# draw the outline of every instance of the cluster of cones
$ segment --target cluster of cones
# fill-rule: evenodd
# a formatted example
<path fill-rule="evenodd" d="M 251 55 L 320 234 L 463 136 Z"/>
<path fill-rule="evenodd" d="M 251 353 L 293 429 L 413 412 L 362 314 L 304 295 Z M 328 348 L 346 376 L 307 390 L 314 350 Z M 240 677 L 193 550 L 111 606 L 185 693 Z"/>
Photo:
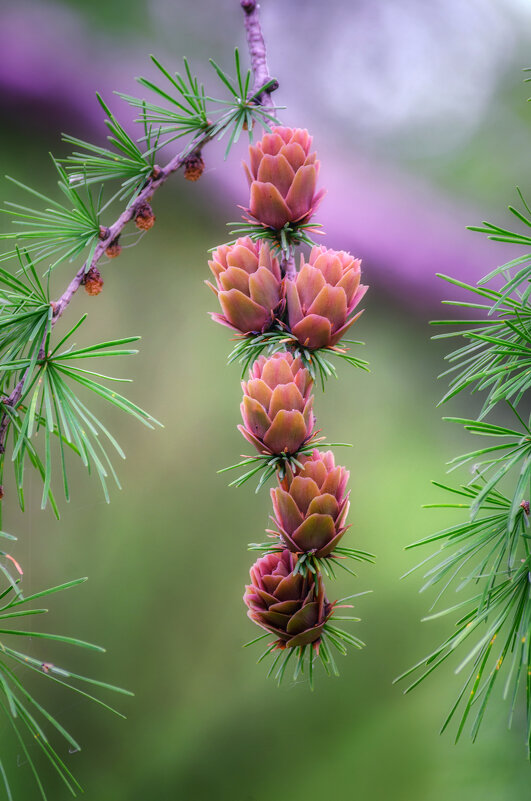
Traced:
<path fill-rule="evenodd" d="M 326 598 L 321 569 L 342 557 L 336 551 L 345 531 L 349 504 L 348 471 L 335 463 L 332 451 L 318 451 L 313 408 L 313 377 L 301 355 L 336 346 L 361 312 L 354 313 L 367 288 L 360 284 L 361 262 L 348 253 L 314 246 L 307 260 L 301 253 L 299 270 L 292 277 L 285 274 L 289 258 L 293 262 L 293 246 L 288 243 L 288 253 L 280 244 L 280 232 L 308 225 L 324 193 L 315 189 L 320 165 L 311 149 L 312 139 L 306 130 L 276 127 L 250 149 L 250 164 L 244 168 L 251 188 L 247 222 L 255 225 L 254 234 L 216 248 L 209 263 L 214 282 L 207 282 L 219 300 L 221 312 L 212 314 L 213 319 L 235 331 L 239 338 L 252 337 L 274 330 L 287 332 L 284 348 L 268 355 L 260 355 L 251 366 L 248 380 L 244 381 L 240 431 L 262 458 L 280 466 L 275 477 L 277 484 L 271 491 L 274 527 L 269 533 L 271 543 L 263 545 L 266 553 L 253 564 L 244 597 L 250 618 L 274 637 L 269 650 L 311 647 L 310 663 L 319 650 L 335 605 Z"/>

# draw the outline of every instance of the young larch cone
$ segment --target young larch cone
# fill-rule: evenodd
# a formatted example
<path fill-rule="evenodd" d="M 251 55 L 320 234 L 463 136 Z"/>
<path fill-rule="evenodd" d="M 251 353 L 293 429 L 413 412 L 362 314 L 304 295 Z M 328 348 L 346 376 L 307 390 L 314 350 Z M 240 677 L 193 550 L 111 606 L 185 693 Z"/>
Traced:
<path fill-rule="evenodd" d="M 345 524 L 349 506 L 349 493 L 345 491 L 350 473 L 343 467 L 336 466 L 333 453 L 329 451 L 324 453 L 314 450 L 311 455 L 299 457 L 303 467 L 294 475 L 290 472 L 280 481 L 278 487 L 271 489 L 271 496 L 275 515 L 274 519 L 284 547 L 295 553 L 314 552 L 316 557 L 322 558 L 331 554 L 348 528 Z"/>
<path fill-rule="evenodd" d="M 102 291 L 104 283 L 100 272 L 97 267 L 93 266 L 88 271 L 86 274 L 83 282 L 85 291 L 91 296 L 96 296 Z"/>
<path fill-rule="evenodd" d="M 293 573 L 297 559 L 288 549 L 280 553 L 272 553 L 258 559 L 250 571 L 251 583 L 245 587 L 244 601 L 248 608 L 248 615 L 254 622 L 277 637 L 279 648 L 296 647 L 316 643 L 320 640 L 324 626 L 332 613 L 333 605 L 326 598 L 320 574 L 316 576 L 309 571 L 304 575 Z"/>
<path fill-rule="evenodd" d="M 135 224 L 138 229 L 146 231 L 152 228 L 156 219 L 151 206 L 149 203 L 143 203 L 136 212 L 135 220 Z"/>
<path fill-rule="evenodd" d="M 287 280 L 286 288 L 289 325 L 293 334 L 301 345 L 311 350 L 336 345 L 362 312 L 350 317 L 353 311 L 365 294 L 368 287 L 360 284 L 361 272 L 361 261 L 345 251 L 337 251 L 316 246 L 312 249 L 308 264 L 301 258 L 301 267 L 294 280 Z"/>
<path fill-rule="evenodd" d="M 121 254 L 122 248 L 119 242 L 119 235 L 109 244 L 105 251 L 106 256 L 111 259 L 117 257 Z"/>
<path fill-rule="evenodd" d="M 185 163 L 184 170 L 184 176 L 188 181 L 196 182 L 202 176 L 205 166 L 204 161 L 200 153 L 195 153 L 188 157 Z"/>
<path fill-rule="evenodd" d="M 302 361 L 287 352 L 280 352 L 268 358 L 261 356 L 255 362 L 250 372 L 250 379 L 242 384 L 244 396 L 240 407 L 244 425 L 237 426 L 243 436 L 261 453 L 294 455 L 312 437 L 315 421 L 313 413 L 313 398 L 310 394 L 313 383 L 309 371 L 303 367 Z"/>
<path fill-rule="evenodd" d="M 316 184 L 319 171 L 319 163 L 314 152 L 310 153 L 312 139 L 307 130 L 275 126 L 270 133 L 266 133 L 260 141 L 249 147 L 250 165 L 243 164 L 250 186 L 250 205 L 248 211 L 256 220 L 266 226 L 279 230 L 287 223 L 306 223 L 316 210 L 325 193 L 324 189 L 316 193 Z"/>
<path fill-rule="evenodd" d="M 278 259 L 272 256 L 267 243 L 254 242 L 248 237 L 237 239 L 235 244 L 221 246 L 214 251 L 209 266 L 216 282 L 216 286 L 207 281 L 207 285 L 212 289 L 219 299 L 223 314 L 214 313 L 210 314 L 214 320 L 240 333 L 262 333 L 270 328 L 285 306 L 284 285 Z"/>

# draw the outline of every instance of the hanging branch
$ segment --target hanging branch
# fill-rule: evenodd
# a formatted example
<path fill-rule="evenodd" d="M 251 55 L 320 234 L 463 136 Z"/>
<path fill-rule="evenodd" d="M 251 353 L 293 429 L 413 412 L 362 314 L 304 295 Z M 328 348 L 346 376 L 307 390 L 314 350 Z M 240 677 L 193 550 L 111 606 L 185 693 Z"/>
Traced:
<path fill-rule="evenodd" d="M 237 342 L 228 362 L 240 361 L 249 380 L 243 382 L 242 419 L 239 431 L 256 453 L 223 470 L 244 469 L 230 486 L 240 486 L 256 476 L 258 492 L 270 478 L 277 484 L 270 490 L 274 513 L 268 541 L 248 546 L 263 553 L 251 568 L 244 598 L 249 618 L 266 632 L 247 644 L 269 640 L 260 660 L 273 656 L 268 673 L 280 683 L 291 665 L 294 681 L 305 674 L 313 690 L 314 668 L 319 660 L 327 675 L 339 675 L 333 652 L 346 655 L 348 645 L 360 649 L 365 643 L 336 624 L 360 619 L 337 613 L 352 604 L 328 600 L 324 577 L 333 579 L 340 568 L 355 576 L 347 561 L 373 562 L 372 554 L 342 545 L 349 506 L 348 471 L 335 463 L 335 458 L 316 429 L 312 393 L 315 377 L 324 381 L 336 371 L 328 358 L 338 356 L 351 364 L 366 369 L 366 363 L 348 354 L 343 337 L 362 312 L 354 313 L 368 287 L 361 285 L 361 262 L 348 253 L 314 246 L 308 259 L 295 251 L 302 244 L 313 244 L 308 235 L 319 227 L 312 220 L 325 191 L 317 189 L 319 166 L 308 130 L 278 126 L 249 148 L 250 163 L 244 166 L 250 189 L 249 207 L 244 209 L 244 224 L 231 231 L 239 238 L 214 250 L 209 264 L 215 283 L 206 282 L 218 299 L 222 310 L 211 318 L 234 331 Z M 267 104 L 276 82 L 270 83 L 264 42 L 259 25 L 257 3 L 240 0 L 246 15 L 246 30 L 256 87 L 265 81 L 267 89 L 254 94 Z"/>
<path fill-rule="evenodd" d="M 262 32 L 259 15 L 259 4 L 254 0 L 241 0 L 241 6 L 245 14 L 244 21 L 249 52 L 254 78 L 253 93 L 257 102 L 267 107 L 273 107 L 271 93 L 277 89 L 279 85 L 277 79 L 272 79 L 268 68 L 265 42 Z M 269 87 L 264 90 L 264 86 Z"/>

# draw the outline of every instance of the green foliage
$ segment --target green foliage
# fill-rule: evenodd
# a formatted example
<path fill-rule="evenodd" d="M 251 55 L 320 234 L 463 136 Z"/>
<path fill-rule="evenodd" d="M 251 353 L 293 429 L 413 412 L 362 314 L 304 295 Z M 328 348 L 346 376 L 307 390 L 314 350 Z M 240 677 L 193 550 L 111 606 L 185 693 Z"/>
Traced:
<path fill-rule="evenodd" d="M 71 456 L 79 457 L 89 472 L 96 472 L 108 501 L 110 477 L 119 485 L 111 455 L 125 456 L 120 446 L 98 415 L 97 403 L 117 408 L 151 428 L 158 421 L 113 388 L 118 379 L 97 367 L 104 357 L 126 356 L 138 352 L 129 347 L 138 337 L 127 337 L 79 347 L 73 339 L 85 316 L 56 341 L 54 327 L 85 275 L 97 263 L 103 249 L 95 250 L 109 235 L 101 220 L 104 211 L 117 199 L 130 205 L 162 173 L 155 162 L 160 146 L 185 135 L 190 140 L 176 157 L 179 163 L 211 139 L 228 135 L 227 153 L 246 128 L 251 140 L 256 123 L 269 130 L 269 122 L 277 122 L 272 112 L 261 107 L 258 96 L 271 85 L 250 91 L 251 72 L 242 73 L 239 54 L 235 54 L 236 78 L 229 77 L 216 63 L 211 62 L 216 76 L 229 93 L 229 101 L 208 96 L 185 62 L 185 76 L 172 75 L 156 58 L 152 58 L 165 86 L 140 78 L 139 84 L 157 96 L 156 104 L 124 95 L 127 102 L 138 109 L 142 131 L 137 139 L 128 133 L 98 94 L 98 101 L 104 112 L 109 146 L 100 146 L 66 134 L 62 139 L 76 150 L 61 161 L 52 159 L 58 175 L 60 202 L 12 178 L 11 182 L 32 197 L 35 207 L 8 201 L 2 212 L 11 217 L 17 229 L 0 235 L 0 239 L 14 244 L 14 248 L 0 255 L 0 262 L 11 262 L 10 269 L 0 268 L 0 483 L 4 478 L 5 462 L 12 462 L 19 504 L 24 509 L 27 469 L 33 467 L 42 480 L 42 508 L 49 504 L 58 517 L 59 513 L 54 493 L 57 473 L 68 501 Z M 47 796 L 24 740 L 25 733 L 34 739 L 74 795 L 80 787 L 53 748 L 36 717 L 36 711 L 64 737 L 71 748 L 78 749 L 77 743 L 26 690 L 18 674 L 20 665 L 46 675 L 51 680 L 70 687 L 70 679 L 106 687 L 103 683 L 81 677 L 18 651 L 8 644 L 13 636 L 25 636 L 59 641 L 94 650 L 101 650 L 73 638 L 0 628 L 0 703 L 33 772 L 42 799 Z M 4 551 L 0 551 L 0 573 L 8 582 L 0 617 L 6 619 L 41 613 L 47 610 L 26 608 L 26 603 L 74 585 L 70 583 L 25 598 L 2 560 L 14 560 Z M 49 283 L 51 271 L 61 263 L 79 260 L 74 280 L 57 302 L 52 300 Z M 6 769 L 0 760 L 0 781 L 11 799 Z M 103 199 L 104 186 L 114 181 L 120 185 L 109 198 Z M 37 268 L 43 264 L 47 280 L 44 284 Z M 9 667 L 9 660 L 16 661 L 15 670 Z"/>
<path fill-rule="evenodd" d="M 152 55 L 151 60 L 167 83 L 162 87 L 145 78 L 137 78 L 138 83 L 170 104 L 170 109 L 127 94 L 118 93 L 121 97 L 134 107 L 140 109 L 141 115 L 137 121 L 156 128 L 161 136 L 171 135 L 165 143 L 187 135 L 192 136 L 211 131 L 212 125 L 207 116 L 207 103 L 203 86 L 199 84 L 198 79 L 192 75 L 188 61 L 184 58 L 185 76 L 183 77 L 178 73 L 172 74 Z"/>
<path fill-rule="evenodd" d="M 177 73 L 171 74 L 155 57 L 151 57 L 156 68 L 165 80 L 162 86 L 144 78 L 138 78 L 139 84 L 158 96 L 158 103 L 152 103 L 144 99 L 124 94 L 119 95 L 134 107 L 140 109 L 140 121 L 149 126 L 155 126 L 160 136 L 166 137 L 164 144 L 185 136 L 193 136 L 188 152 L 193 152 L 199 138 L 211 139 L 216 137 L 220 139 L 228 133 L 227 156 L 233 144 L 239 140 L 242 131 L 247 130 L 250 142 L 253 136 L 253 129 L 256 124 L 269 131 L 270 125 L 278 122 L 273 113 L 259 104 L 257 98 L 275 82 L 271 81 L 254 93 L 250 91 L 251 71 L 242 74 L 239 52 L 235 49 L 235 79 L 230 76 L 214 61 L 210 59 L 210 64 L 229 95 L 229 100 L 219 99 L 205 94 L 204 86 L 192 75 L 188 61 L 184 59 L 184 77 Z M 169 104 L 169 108 L 160 104 L 160 99 Z"/>
<path fill-rule="evenodd" d="M 493 241 L 522 245 L 531 245 L 531 236 L 521 233 L 515 232 L 491 223 L 483 222 L 481 226 L 468 226 L 469 230 L 485 234 Z M 529 217 L 512 206 L 508 207 L 509 212 L 528 227 L 531 227 L 531 211 L 519 187 L 517 187 L 517 192 L 522 203 Z M 494 276 L 506 268 L 501 267 L 483 278 L 481 283 L 486 283 Z"/>
<path fill-rule="evenodd" d="M 107 382 L 126 381 L 84 367 L 86 360 L 136 354 L 136 350 L 121 347 L 137 341 L 140 337 L 129 337 L 79 348 L 72 341 L 73 336 L 85 319 L 86 315 L 52 348 L 48 331 L 42 351 L 36 356 L 1 360 L 0 371 L 15 382 L 24 379 L 25 383 L 19 405 L 15 408 L 5 403 L 0 404 L 0 408 L 9 418 L 8 438 L 11 437 L 13 460 L 20 505 L 24 508 L 24 464 L 26 455 L 39 472 L 43 481 L 42 508 L 50 501 L 57 514 L 57 508 L 51 488 L 53 471 L 52 440 L 57 440 L 59 447 L 62 479 L 65 496 L 69 500 L 66 448 L 77 454 L 90 473 L 93 469 L 99 477 L 107 502 L 109 498 L 107 483 L 109 475 L 120 485 L 107 450 L 106 443 L 121 457 L 126 457 L 116 440 L 79 394 L 93 398 L 98 397 L 149 427 L 153 427 L 158 422 L 146 412 L 123 396 L 107 386 Z M 40 430 L 44 439 L 44 457 L 40 457 L 34 443 Z"/>
<path fill-rule="evenodd" d="M 339 358 L 353 366 L 368 371 L 368 362 L 350 354 L 346 345 L 365 345 L 362 341 L 344 340 L 336 346 L 311 350 L 303 347 L 289 331 L 284 329 L 279 323 L 278 328 L 274 328 L 262 334 L 243 336 L 239 338 L 228 358 L 228 364 L 238 362 L 242 364 L 242 378 L 244 378 L 249 368 L 260 355 L 264 354 L 268 356 L 281 351 L 287 350 L 295 356 L 300 358 L 314 380 L 320 379 L 323 390 L 325 381 L 332 376 L 337 378 L 337 372 L 334 364 L 330 361 L 331 357 Z"/>
<path fill-rule="evenodd" d="M 231 96 L 229 101 L 207 96 L 185 60 L 185 76 L 173 75 L 153 56 L 153 63 L 169 85 L 164 88 L 144 78 L 139 79 L 140 84 L 171 105 L 170 109 L 127 95 L 121 95 L 127 102 L 140 110 L 139 122 L 143 125 L 143 135 L 136 140 L 129 135 L 98 94 L 98 100 L 107 117 L 104 122 L 111 134 L 107 137 L 113 149 L 100 146 L 69 135 L 63 135 L 63 140 L 79 149 L 59 162 L 51 157 L 59 175 L 58 185 L 67 202 L 63 204 L 14 179 L 8 179 L 44 204 L 44 208 L 35 208 L 8 201 L 1 211 L 11 216 L 19 230 L 0 234 L 0 240 L 15 241 L 23 245 L 36 264 L 48 260 L 50 270 L 65 261 L 73 260 L 85 251 L 85 264 L 90 265 L 102 228 L 100 215 L 114 199 L 133 201 L 154 172 L 155 159 L 160 146 L 183 136 L 192 137 L 184 152 L 191 153 L 210 139 L 229 135 L 227 153 L 245 128 L 251 141 L 256 123 L 269 131 L 269 124 L 278 122 L 271 112 L 260 105 L 258 98 L 268 85 L 250 93 L 251 72 L 242 73 L 239 54 L 236 49 L 235 56 L 236 78 L 229 77 L 215 62 L 211 62 L 214 71 Z M 110 181 L 120 181 L 120 189 L 102 205 L 103 185 Z M 0 261 L 17 258 L 17 248 L 0 254 Z M 92 184 L 98 187 L 96 200 L 90 193 Z M 302 230 L 293 236 L 303 241 L 307 240 Z M 207 104 L 215 104 L 213 109 L 207 112 Z M 143 141 L 145 149 L 138 147 Z"/>
<path fill-rule="evenodd" d="M 227 101 L 209 97 L 210 101 L 225 107 L 216 118 L 212 134 L 221 138 L 229 131 L 229 138 L 226 150 L 226 156 L 230 151 L 232 145 L 238 141 L 242 131 L 247 130 L 250 142 L 252 141 L 255 124 L 270 132 L 270 124 L 278 124 L 278 121 L 270 109 L 260 105 L 258 98 L 266 91 L 275 85 L 273 78 L 254 92 L 250 93 L 251 77 L 251 70 L 247 70 L 246 75 L 242 74 L 239 52 L 236 47 L 235 52 L 235 79 L 225 73 L 217 63 L 211 59 L 210 62 L 220 80 L 229 92 L 231 99 Z"/>
<path fill-rule="evenodd" d="M 30 366 L 29 375 L 36 364 L 42 342 L 49 332 L 53 310 L 50 304 L 48 287 L 43 286 L 33 264 L 26 254 L 17 253 L 20 270 L 18 278 L 0 267 L 0 364 L 13 362 L 24 357 Z M 12 387 L 12 373 L 0 370 L 0 393 L 8 395 Z"/>
<path fill-rule="evenodd" d="M 314 435 L 306 444 L 302 446 L 296 454 L 260 454 L 250 457 L 246 457 L 241 461 L 233 465 L 220 469 L 217 473 L 222 473 L 242 467 L 249 468 L 245 473 L 232 481 L 229 485 L 238 487 L 257 475 L 261 475 L 255 491 L 258 492 L 267 481 L 275 475 L 282 479 L 290 468 L 293 472 L 304 467 L 297 457 L 305 454 L 309 454 L 318 446 L 324 447 L 329 445 L 321 441 L 325 438 Z"/>
<path fill-rule="evenodd" d="M 311 454 L 315 448 L 352 447 L 350 443 L 328 443 L 324 441 L 324 437 L 318 437 L 316 431 L 309 440 L 294 454 L 283 453 L 279 454 L 259 454 L 249 457 L 244 457 L 242 461 L 230 466 L 220 469 L 217 473 L 222 473 L 242 467 L 251 468 L 233 481 L 228 485 L 239 487 L 255 476 L 260 476 L 255 492 L 258 493 L 267 481 L 275 475 L 282 481 L 289 469 L 294 473 L 303 468 L 303 464 L 299 460 L 299 456 Z"/>
<path fill-rule="evenodd" d="M 67 205 L 63 205 L 32 188 L 12 178 L 7 177 L 13 184 L 21 188 L 46 205 L 43 209 L 36 209 L 7 201 L 8 208 L 0 211 L 13 217 L 15 225 L 20 226 L 16 232 L 0 233 L 0 240 L 14 240 L 21 243 L 36 263 L 45 260 L 51 260 L 50 269 L 65 261 L 71 260 L 80 255 L 89 246 L 89 260 L 97 243 L 100 230 L 101 196 L 95 201 L 88 189 L 81 193 L 72 184 L 64 168 L 52 157 L 54 165 L 59 175 L 58 187 L 67 200 Z M 17 249 L 0 254 L 0 261 L 17 257 Z"/>
<path fill-rule="evenodd" d="M 473 472 L 482 478 L 484 485 L 478 492 L 474 502 L 471 507 L 473 517 L 482 507 L 483 501 L 487 498 L 491 490 L 496 488 L 511 469 L 521 464 L 520 476 L 525 477 L 531 464 L 531 430 L 515 412 L 522 427 L 520 431 L 479 421 L 457 418 L 444 418 L 448 421 L 462 424 L 467 431 L 477 435 L 504 439 L 509 441 L 500 443 L 496 440 L 494 444 L 463 454 L 449 461 L 452 470 L 473 462 Z M 509 523 L 512 525 L 522 499 L 521 494 L 527 490 L 527 486 L 519 483 L 515 493 Z"/>
<path fill-rule="evenodd" d="M 121 180 L 121 189 L 116 197 L 121 200 L 128 198 L 133 201 L 153 171 L 160 133 L 159 129 L 154 137 L 145 124 L 145 139 L 147 143 L 147 150 L 143 152 L 120 124 L 98 93 L 98 101 L 108 117 L 104 122 L 110 132 L 109 141 L 113 146 L 114 150 L 95 145 L 68 135 L 63 135 L 63 141 L 81 148 L 86 152 L 75 152 L 67 158 L 62 160 L 70 177 L 70 185 L 81 186 L 113 180 Z"/>
<path fill-rule="evenodd" d="M 472 392 L 487 391 L 482 413 L 486 414 L 499 402 L 513 400 L 517 405 L 531 385 L 531 311 L 528 303 L 529 291 L 518 292 L 519 283 L 515 290 L 512 279 L 508 278 L 502 290 L 496 290 L 480 286 L 475 287 L 445 276 L 439 276 L 451 284 L 461 287 L 487 300 L 487 303 L 472 302 L 462 303 L 451 301 L 452 305 L 465 306 L 488 314 L 483 319 L 458 321 L 452 320 L 437 321 L 436 325 L 455 326 L 472 326 L 459 331 L 437 335 L 435 339 L 462 337 L 466 343 L 449 354 L 446 359 L 452 366 L 441 376 L 451 376 L 450 388 L 441 401 L 445 402 L 465 389 L 470 388 Z M 518 259 L 504 266 L 504 270 L 515 266 L 522 261 Z M 517 297 L 510 297 L 513 292 Z M 529 280 L 524 276 L 523 281 Z"/>
<path fill-rule="evenodd" d="M 243 221 L 235 221 L 227 223 L 230 228 L 230 235 L 236 237 L 227 244 L 234 244 L 239 237 L 249 237 L 254 241 L 264 241 L 268 243 L 273 253 L 279 257 L 283 255 L 288 256 L 294 248 L 304 245 L 312 247 L 317 244 L 309 235 L 313 233 L 322 233 L 320 224 L 312 222 L 302 223 L 286 223 L 282 229 L 273 229 L 244 217 Z"/>
<path fill-rule="evenodd" d="M 323 557 L 316 557 L 314 553 L 310 551 L 299 554 L 293 573 L 304 574 L 308 571 L 316 575 L 320 570 L 329 578 L 336 578 L 335 567 L 341 568 L 355 577 L 358 577 L 348 566 L 344 560 L 350 559 L 357 562 L 374 563 L 376 558 L 374 554 L 357 549 L 341 546 L 337 546 L 329 556 Z M 271 553 L 281 553 L 285 547 L 280 540 L 276 532 L 272 532 L 270 541 L 259 543 L 250 543 L 248 547 L 249 551 L 259 551 L 264 554 Z"/>
<path fill-rule="evenodd" d="M 458 713 L 456 741 L 470 722 L 472 740 L 476 738 L 495 688 L 503 681 L 502 697 L 510 702 L 510 724 L 522 690 L 525 699 L 527 752 L 531 759 L 531 557 L 529 527 L 529 501 L 531 497 L 531 418 L 517 409 L 528 399 L 531 386 L 531 310 L 529 306 L 531 270 L 529 254 L 516 259 L 490 273 L 475 287 L 441 275 L 446 280 L 473 293 L 473 302 L 450 301 L 453 305 L 471 308 L 482 314 L 480 319 L 438 323 L 466 327 L 438 337 L 462 337 L 466 343 L 446 357 L 452 365 L 443 375 L 451 375 L 450 387 L 441 404 L 468 388 L 486 395 L 479 419 L 447 418 L 472 434 L 488 438 L 488 445 L 458 456 L 449 463 L 451 471 L 464 466 L 472 469 L 471 481 L 456 487 L 434 482 L 448 495 L 448 502 L 428 505 L 466 511 L 465 519 L 409 547 L 438 544 L 440 548 L 417 567 L 432 563 L 425 575 L 423 590 L 438 589 L 432 610 L 449 588 L 467 596 L 463 601 L 429 615 L 428 620 L 448 615 L 456 618 L 454 631 L 442 644 L 399 678 L 419 673 L 406 691 L 410 691 L 443 663 L 468 644 L 468 652 L 458 665 L 456 672 L 468 670 L 460 692 L 443 725 L 443 732 Z M 531 244 L 531 238 L 485 223 L 480 230 L 496 241 Z M 487 422 L 485 418 L 508 409 L 515 424 L 504 421 Z M 511 207 L 510 212 L 531 227 L 531 221 Z M 500 289 L 485 285 L 491 282 L 500 282 L 504 282 Z"/>
<path fill-rule="evenodd" d="M 38 674 L 46 681 L 52 681 L 100 705 L 121 717 L 122 714 L 84 688 L 86 685 L 127 695 L 133 695 L 129 691 L 73 672 L 29 654 L 18 645 L 21 640 L 34 641 L 42 640 L 60 643 L 95 652 L 104 652 L 103 648 L 73 637 L 38 631 L 29 631 L 17 625 L 28 616 L 46 614 L 48 609 L 33 606 L 36 602 L 83 583 L 86 579 L 82 578 L 24 596 L 20 587 L 20 579 L 13 579 L 2 565 L 7 584 L 0 593 L 0 708 L 5 717 L 5 721 L 17 741 L 35 781 L 38 797 L 46 801 L 48 797 L 39 773 L 39 766 L 35 759 L 35 754 L 40 754 L 52 766 L 68 790 L 75 796 L 83 790 L 52 743 L 51 734 L 58 735 L 71 753 L 81 750 L 79 743 L 64 727 L 36 698 L 25 682 L 27 671 Z M 0 772 L 7 797 L 12 798 L 7 772 L 2 765 Z M 10 539 L 14 538 L 0 531 L 0 536 Z"/>
<path fill-rule="evenodd" d="M 227 136 L 227 153 L 246 129 L 251 142 L 256 125 L 270 131 L 269 124 L 277 122 L 272 109 L 260 106 L 262 92 L 275 88 L 273 80 L 256 90 L 251 88 L 251 70 L 243 73 L 238 50 L 235 51 L 235 78 L 210 61 L 215 76 L 229 96 L 220 99 L 207 95 L 185 59 L 183 76 L 169 72 L 157 59 L 152 58 L 162 85 L 140 77 L 139 84 L 157 98 L 154 103 L 122 94 L 122 98 L 139 111 L 140 136 L 128 133 L 98 94 L 108 133 L 108 147 L 65 134 L 62 140 L 75 149 L 69 156 L 53 162 L 58 175 L 59 201 L 11 178 L 11 183 L 28 194 L 36 207 L 10 202 L 1 211 L 12 219 L 17 229 L 0 235 L 0 239 L 12 243 L 12 249 L 0 255 L 0 262 L 11 262 L 10 269 L 0 268 L 0 484 L 4 478 L 5 463 L 12 462 L 19 505 L 24 509 L 27 469 L 33 467 L 42 480 L 42 509 L 49 505 L 58 517 L 59 511 L 54 494 L 58 476 L 68 501 L 71 457 L 78 456 L 90 473 L 95 472 L 109 501 L 109 478 L 119 483 L 110 456 L 125 454 L 100 418 L 97 404 L 119 409 L 151 429 L 158 421 L 113 388 L 118 381 L 127 381 L 107 374 L 99 366 L 102 358 L 131 355 L 137 352 L 129 347 L 138 337 L 114 339 L 82 347 L 73 340 L 85 315 L 63 336 L 55 339 L 55 326 L 76 290 L 83 284 L 92 295 L 103 286 L 96 267 L 111 238 L 116 241 L 125 223 L 135 219 L 140 227 L 139 205 L 132 205 L 144 189 L 144 200 L 191 154 L 198 155 L 203 145 L 212 139 Z M 15 649 L 12 640 L 21 637 L 50 640 L 97 651 L 104 650 L 72 637 L 18 629 L 13 623 L 13 628 L 0 628 L 0 705 L 33 773 L 41 799 L 47 797 L 26 739 L 42 751 L 73 795 L 81 789 L 44 732 L 46 725 L 60 734 L 70 749 L 79 750 L 79 744 L 24 687 L 22 670 L 32 670 L 112 709 L 75 684 L 84 683 L 124 693 L 113 686 L 75 674 Z M 3 561 L 13 564 L 23 574 L 9 554 L 0 549 L 0 573 L 8 587 L 0 592 L 0 621 L 47 612 L 30 603 L 80 583 L 71 582 L 25 597 Z M 60 298 L 53 300 L 50 291 L 51 271 L 61 263 L 78 261 L 74 276 Z M 181 137 L 189 137 L 181 152 L 174 155 L 164 171 L 155 162 L 161 146 Z M 109 229 L 102 222 L 103 213 L 116 201 L 127 201 L 127 209 Z M 286 456 L 259 461 L 267 476 L 295 461 Z M 0 760 L 0 782 L 11 800 L 8 772 Z M 306 241 L 302 227 L 291 238 Z M 113 182 L 118 183 L 104 199 L 104 190 Z M 48 281 L 43 283 L 40 271 L 42 264 Z M 281 241 L 291 241 L 286 230 Z"/>

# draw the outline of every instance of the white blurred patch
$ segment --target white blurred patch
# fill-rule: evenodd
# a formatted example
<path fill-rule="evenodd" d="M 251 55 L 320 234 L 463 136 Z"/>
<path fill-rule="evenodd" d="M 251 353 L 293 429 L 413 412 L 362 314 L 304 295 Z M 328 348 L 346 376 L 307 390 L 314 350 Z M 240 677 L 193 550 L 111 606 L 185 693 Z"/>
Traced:
<path fill-rule="evenodd" d="M 514 50 L 524 25 L 531 15 L 531 0 L 362 0 L 326 4 L 294 0 L 280 5 L 274 2 L 263 4 L 264 22 L 269 37 L 271 61 L 276 71 L 289 80 L 290 112 L 293 98 L 298 98 L 299 111 L 318 106 L 321 112 L 349 126 L 358 143 L 365 141 L 381 147 L 390 141 L 405 155 L 427 156 L 453 149 L 472 134 L 480 124 L 505 70 L 514 60 Z"/>

